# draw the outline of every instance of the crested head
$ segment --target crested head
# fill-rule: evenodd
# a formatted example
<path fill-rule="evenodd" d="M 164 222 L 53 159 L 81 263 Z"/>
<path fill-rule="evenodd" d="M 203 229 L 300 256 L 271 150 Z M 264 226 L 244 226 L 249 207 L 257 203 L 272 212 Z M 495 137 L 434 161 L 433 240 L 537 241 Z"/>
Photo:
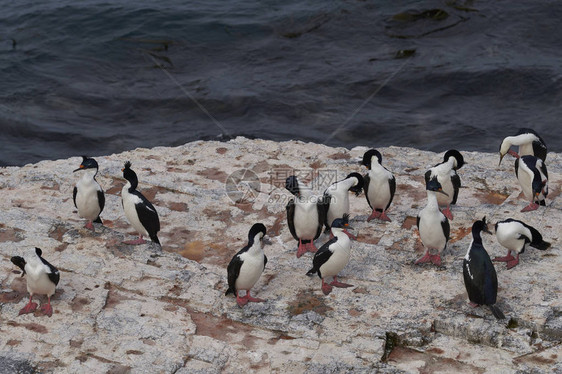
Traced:
<path fill-rule="evenodd" d="M 371 149 L 364 153 L 363 158 L 361 164 L 362 165 L 366 166 L 369 171 L 371 169 L 373 157 L 376 157 L 378 163 L 382 165 L 382 155 L 378 151 L 374 149 Z"/>
<path fill-rule="evenodd" d="M 484 217 L 480 220 L 478 220 L 473 223 L 472 230 L 472 234 L 474 238 L 480 237 L 480 233 L 483 231 L 489 233 L 491 233 L 488 228 L 488 225 L 486 221 L 486 217 Z"/>
<path fill-rule="evenodd" d="M 299 184 L 296 176 L 289 176 L 286 180 L 285 187 L 289 192 L 298 197 L 300 194 Z"/>
<path fill-rule="evenodd" d="M 135 188 L 138 184 L 138 179 L 136 173 L 130 168 L 132 164 L 130 163 L 132 162 L 129 161 L 125 162 L 123 170 L 122 168 L 123 174 L 123 176 L 126 180 L 130 182 L 132 187 Z"/>
<path fill-rule="evenodd" d="M 348 174 L 346 178 L 345 179 L 355 178 L 357 179 L 357 183 L 348 190 L 352 192 L 353 192 L 357 195 L 359 195 L 360 194 L 362 190 L 364 185 L 364 181 L 362 175 L 356 172 L 355 172 Z"/>
<path fill-rule="evenodd" d="M 249 231 L 248 236 L 249 241 L 252 242 L 256 236 L 259 236 L 258 239 L 262 239 L 266 234 L 266 226 L 261 223 L 257 223 L 253 225 Z"/>
<path fill-rule="evenodd" d="M 465 163 L 462 154 L 458 151 L 454 149 L 451 149 L 446 152 L 444 156 L 444 161 L 447 162 L 449 158 L 453 157 L 455 160 L 453 169 L 456 170 L 460 169 Z"/>

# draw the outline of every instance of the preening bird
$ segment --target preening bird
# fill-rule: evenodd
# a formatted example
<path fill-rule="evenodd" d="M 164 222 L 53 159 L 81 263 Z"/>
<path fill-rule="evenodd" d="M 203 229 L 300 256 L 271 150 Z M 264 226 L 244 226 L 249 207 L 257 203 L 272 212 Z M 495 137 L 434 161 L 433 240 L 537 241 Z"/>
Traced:
<path fill-rule="evenodd" d="M 299 258 L 308 251 L 315 253 L 317 249 L 314 244 L 314 240 L 318 238 L 321 233 L 326 214 L 323 201 L 320 197 L 313 195 L 310 188 L 298 180 L 296 176 L 291 176 L 286 179 L 286 189 L 296 197 L 290 200 L 286 206 L 287 220 L 290 231 L 294 239 L 298 241 L 297 258 Z"/>
<path fill-rule="evenodd" d="M 391 221 L 386 212 L 392 202 L 396 189 L 396 180 L 394 176 L 389 170 L 382 166 L 382 155 L 376 149 L 371 149 L 364 154 L 361 164 L 367 167 L 368 171 L 363 177 L 365 194 L 368 203 L 372 210 L 371 214 L 367 220 L 368 222 L 373 219 L 379 219 L 383 221 Z"/>
<path fill-rule="evenodd" d="M 351 241 L 347 232 L 349 225 L 348 221 L 349 216 L 344 214 L 343 218 L 336 219 L 332 222 L 331 229 L 333 237 L 316 252 L 313 259 L 313 267 L 307 273 L 308 276 L 317 273 L 322 280 L 322 284 L 321 289 L 326 296 L 331 292 L 333 287 L 345 288 L 353 286 L 349 284 L 337 281 L 337 274 L 348 264 L 350 257 Z M 329 284 L 325 279 L 332 277 L 334 278 Z"/>
<path fill-rule="evenodd" d="M 47 304 L 42 304 L 40 309 L 44 315 L 51 317 L 53 312 L 50 302 L 50 297 L 55 293 L 55 289 L 58 284 L 60 279 L 60 275 L 59 271 L 42 257 L 42 250 L 39 248 L 34 248 L 25 258 L 18 256 L 11 257 L 11 262 L 17 266 L 23 271 L 22 276 L 26 275 L 27 289 L 30 295 L 29 303 L 25 307 L 20 310 L 19 315 L 32 313 L 36 310 L 38 305 L 32 301 L 34 295 L 47 295 L 48 300 Z"/>
<path fill-rule="evenodd" d="M 476 307 L 482 305 L 487 305 L 497 319 L 504 319 L 505 317 L 501 310 L 496 306 L 497 290 L 498 285 L 496 272 L 491 260 L 482 243 L 481 232 L 492 233 L 488 230 L 485 217 L 475 222 L 472 227 L 472 240 L 463 261 L 463 275 L 465 286 L 467 291 L 471 306 Z"/>
<path fill-rule="evenodd" d="M 450 227 L 448 219 L 439 209 L 437 198 L 437 194 L 446 194 L 442 189 L 442 185 L 438 182 L 437 177 L 434 177 L 426 183 L 427 199 L 427 205 L 419 213 L 417 217 L 417 225 L 421 241 L 426 248 L 424 256 L 415 261 L 415 264 L 421 264 L 430 262 L 438 266 L 441 266 L 441 253 L 446 247 L 450 233 Z"/>
<path fill-rule="evenodd" d="M 505 137 L 500 146 L 500 158 L 499 165 L 504 157 L 508 153 L 516 158 L 526 155 L 531 155 L 539 158 L 544 162 L 546 159 L 547 151 L 547 147 L 543 139 L 539 136 L 537 132 L 531 129 L 525 128 L 518 129 L 517 135 Z M 511 146 L 519 146 L 518 152 L 512 151 Z"/>
<path fill-rule="evenodd" d="M 364 184 L 363 177 L 358 173 L 353 172 L 347 175 L 345 179 L 335 182 L 326 189 L 324 193 L 324 200 L 326 212 L 326 219 L 324 223 L 328 231 L 330 229 L 330 225 L 335 219 L 343 217 L 345 214 L 349 214 L 350 206 L 348 192 L 354 192 L 358 196 L 361 192 Z"/>
<path fill-rule="evenodd" d="M 546 166 L 542 160 L 534 156 L 527 156 L 529 155 L 517 158 L 515 164 L 515 169 L 518 180 L 522 188 L 525 198 L 530 201 L 529 205 L 522 209 L 521 212 L 526 212 L 538 209 L 539 205 L 545 206 L 546 204 L 545 199 L 548 194 L 548 174 Z"/>
<path fill-rule="evenodd" d="M 439 183 L 440 183 L 445 194 L 440 194 L 436 197 L 440 206 L 446 206 L 442 213 L 450 220 L 453 220 L 453 216 L 450 209 L 450 205 L 456 204 L 461 184 L 461 180 L 456 171 L 461 168 L 465 163 L 462 154 L 455 149 L 446 151 L 442 162 L 429 169 L 425 174 L 426 185 L 432 178 L 436 177 Z"/>
<path fill-rule="evenodd" d="M 497 222 L 495 225 L 495 232 L 498 242 L 507 249 L 507 255 L 504 257 L 496 257 L 492 261 L 506 262 L 507 269 L 510 269 L 516 266 L 519 262 L 519 255 L 524 252 L 526 248 L 530 246 L 540 250 L 545 250 L 550 247 L 550 243 L 543 240 L 542 235 L 533 227 L 521 221 L 510 218 L 505 220 Z M 512 252 L 517 255 L 513 257 Z"/>
<path fill-rule="evenodd" d="M 87 229 L 94 230 L 93 222 L 102 224 L 100 215 L 104 208 L 105 202 L 105 198 L 103 190 L 95 178 L 98 172 L 98 164 L 95 159 L 86 156 L 82 156 L 83 159 L 79 167 L 74 172 L 80 171 L 82 176 L 76 185 L 73 190 L 73 198 L 74 204 L 78 211 L 79 216 L 88 220 L 85 226 Z"/>
<path fill-rule="evenodd" d="M 160 229 L 159 217 L 155 208 L 140 192 L 136 190 L 138 183 L 138 179 L 136 173 L 130 168 L 131 164 L 128 160 L 124 165 L 123 172 L 123 176 L 127 181 L 123 188 L 121 193 L 123 209 L 128 220 L 139 234 L 139 239 L 124 242 L 124 243 L 133 245 L 146 243 L 142 236 L 148 236 L 154 242 L 160 245 L 157 234 Z"/>
<path fill-rule="evenodd" d="M 228 288 L 225 295 L 232 293 L 236 295 L 237 304 L 242 307 L 249 302 L 264 302 L 265 300 L 258 298 L 251 297 L 250 291 L 260 277 L 264 270 L 267 262 L 267 258 L 263 250 L 263 241 L 266 234 L 266 229 L 264 225 L 260 223 L 256 223 L 250 229 L 248 235 L 248 242 L 231 260 L 227 268 L 228 282 Z M 241 290 L 247 291 L 244 296 L 240 295 Z"/>

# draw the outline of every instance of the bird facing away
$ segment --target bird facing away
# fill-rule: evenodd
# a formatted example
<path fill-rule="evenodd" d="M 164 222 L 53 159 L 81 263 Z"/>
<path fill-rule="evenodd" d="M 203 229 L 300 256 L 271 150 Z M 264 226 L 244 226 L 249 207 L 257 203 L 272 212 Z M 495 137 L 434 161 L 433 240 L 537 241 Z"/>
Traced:
<path fill-rule="evenodd" d="M 264 302 L 265 300 L 258 298 L 251 297 L 250 291 L 260 277 L 264 270 L 267 262 L 267 258 L 264 253 L 263 248 L 264 237 L 266 234 L 266 229 L 264 225 L 260 223 L 256 223 L 250 229 L 248 235 L 248 241 L 247 245 L 234 255 L 227 267 L 227 272 L 228 288 L 225 295 L 232 293 L 236 295 L 237 304 L 242 307 L 249 302 Z M 242 290 L 246 291 L 244 296 L 239 295 Z"/>
<path fill-rule="evenodd" d="M 345 288 L 354 286 L 350 284 L 339 282 L 336 275 L 348 264 L 350 258 L 351 240 L 346 232 L 349 227 L 348 219 L 349 215 L 344 215 L 343 218 L 336 219 L 332 222 L 331 229 L 333 237 L 316 252 L 313 259 L 313 267 L 307 273 L 308 276 L 317 273 L 322 280 L 322 284 L 321 289 L 326 296 L 332 291 L 333 287 Z M 332 282 L 328 283 L 325 279 L 333 277 Z"/>
<path fill-rule="evenodd" d="M 298 241 L 297 258 L 299 258 L 308 251 L 315 253 L 317 249 L 314 244 L 314 240 L 318 238 L 321 233 L 326 214 L 322 198 L 313 195 L 310 188 L 298 180 L 296 176 L 291 176 L 286 179 L 286 189 L 296 197 L 290 200 L 286 206 L 287 220 L 290 231 L 294 239 Z"/>
<path fill-rule="evenodd" d="M 482 243 L 481 232 L 492 233 L 488 230 L 485 217 L 475 222 L 472 227 L 472 240 L 463 261 L 463 277 L 471 307 L 476 307 L 482 305 L 487 305 L 497 319 L 506 319 L 501 310 L 495 305 L 496 301 L 498 284 L 496 272 L 491 260 Z"/>
<path fill-rule="evenodd" d="M 127 181 L 123 188 L 121 193 L 123 209 L 128 220 L 139 234 L 139 239 L 128 241 L 122 243 L 134 245 L 147 243 L 142 236 L 148 236 L 154 242 L 160 245 L 157 234 L 160 229 L 160 221 L 155 207 L 136 189 L 138 185 L 138 179 L 136 174 L 131 168 L 131 164 L 128 160 L 124 165 L 123 172 L 123 176 Z"/>
<path fill-rule="evenodd" d="M 525 155 L 516 159 L 515 166 L 516 175 L 521 186 L 525 197 L 530 202 L 529 205 L 522 209 L 521 212 L 528 212 L 538 209 L 539 205 L 545 206 L 546 204 L 545 199 L 548 194 L 548 172 L 546 166 L 542 160 L 534 156 Z"/>
<path fill-rule="evenodd" d="M 26 275 L 27 289 L 30 295 L 29 303 L 25 307 L 20 310 L 19 315 L 32 313 L 36 310 L 38 305 L 32 301 L 34 295 L 47 295 L 48 300 L 47 304 L 42 304 L 40 309 L 43 314 L 51 317 L 53 312 L 50 302 L 50 297 L 55 293 L 55 289 L 58 284 L 60 279 L 60 275 L 59 271 L 42 257 L 42 250 L 39 248 L 35 248 L 24 258 L 17 256 L 12 257 L 11 261 L 23 271 L 22 276 Z"/>
<path fill-rule="evenodd" d="M 361 193 L 364 184 L 363 177 L 358 173 L 353 172 L 347 175 L 345 179 L 335 182 L 326 189 L 324 193 L 324 201 L 326 212 L 326 219 L 324 223 L 326 227 L 326 231 L 330 229 L 330 225 L 335 219 L 343 217 L 345 214 L 349 214 L 350 207 L 349 196 L 349 192 L 354 192 L 357 196 Z M 349 232 L 348 235 L 352 235 Z"/>
<path fill-rule="evenodd" d="M 421 241 L 426 248 L 424 256 L 415 261 L 415 264 L 422 264 L 430 262 L 437 266 L 441 266 L 441 253 L 445 248 L 449 239 L 450 231 L 450 227 L 448 219 L 439 209 L 437 198 L 436 194 L 446 194 L 442 189 L 441 185 L 435 176 L 426 184 L 427 198 L 427 204 L 419 213 L 417 217 L 417 225 Z"/>
<path fill-rule="evenodd" d="M 79 167 L 74 172 L 80 171 L 82 175 L 73 190 L 73 198 L 74 204 L 78 211 L 79 216 L 88 220 L 85 226 L 86 229 L 94 230 L 93 222 L 102 224 L 100 215 L 104 208 L 105 202 L 105 198 L 103 190 L 95 178 L 98 172 L 98 164 L 95 159 L 86 156 L 82 156 L 83 159 Z"/>
<path fill-rule="evenodd" d="M 368 222 L 374 219 L 378 219 L 389 222 L 391 221 L 386 212 L 393 200 L 396 189 L 396 180 L 394 176 L 389 170 L 382 166 L 382 155 L 376 149 L 371 149 L 364 154 L 361 164 L 367 167 L 368 171 L 363 177 L 365 194 L 368 203 L 372 210 L 371 214 L 367 219 Z"/>
<path fill-rule="evenodd" d="M 436 177 L 438 182 L 440 183 L 445 194 L 441 194 L 437 195 L 437 200 L 440 206 L 446 206 L 442 212 L 449 220 L 453 220 L 453 216 L 450 209 L 450 205 L 456 204 L 461 184 L 461 180 L 456 171 L 461 168 L 465 163 L 462 154 L 456 150 L 449 150 L 445 153 L 443 162 L 440 163 L 429 169 L 425 174 L 426 185 L 432 178 Z"/>
<path fill-rule="evenodd" d="M 537 132 L 531 129 L 525 128 L 520 128 L 516 135 L 504 138 L 500 146 L 500 158 L 499 165 L 506 154 L 509 154 L 516 158 L 526 155 L 531 155 L 540 158 L 543 162 L 546 160 L 547 152 L 547 147 L 543 139 L 539 136 Z M 512 146 L 519 146 L 518 152 L 516 152 L 511 149 Z"/>
<path fill-rule="evenodd" d="M 495 257 L 492 261 L 505 262 L 508 270 L 516 266 L 519 262 L 519 255 L 524 252 L 526 248 L 530 246 L 540 250 L 545 250 L 550 247 L 550 243 L 543 240 L 542 235 L 533 227 L 521 221 L 510 218 L 495 223 L 495 232 L 498 242 L 507 249 L 507 255 L 504 257 Z M 517 255 L 513 257 L 512 252 Z"/>

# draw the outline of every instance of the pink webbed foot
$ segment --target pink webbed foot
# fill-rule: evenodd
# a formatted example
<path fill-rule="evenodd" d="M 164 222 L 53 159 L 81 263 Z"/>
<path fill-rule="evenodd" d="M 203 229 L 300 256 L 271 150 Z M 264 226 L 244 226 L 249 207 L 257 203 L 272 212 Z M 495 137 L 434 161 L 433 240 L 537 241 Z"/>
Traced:
<path fill-rule="evenodd" d="M 53 312 L 53 310 L 49 302 L 48 304 L 44 305 L 42 305 L 40 309 L 43 314 L 49 317 L 51 317 Z"/>
<path fill-rule="evenodd" d="M 297 251 L 296 257 L 299 258 L 305 253 L 307 252 L 307 244 L 303 244 L 301 240 L 299 240 L 299 245 Z"/>
<path fill-rule="evenodd" d="M 89 221 L 85 224 L 84 228 L 88 229 L 92 231 L 94 231 L 94 226 L 92 222 L 93 221 Z"/>
<path fill-rule="evenodd" d="M 441 266 L 441 257 L 438 253 L 437 255 L 430 255 L 430 260 L 433 264 L 437 266 Z"/>
<path fill-rule="evenodd" d="M 520 158 L 519 157 L 518 153 L 513 150 L 509 149 L 507 153 L 516 158 Z"/>
<path fill-rule="evenodd" d="M 471 302 L 469 302 L 468 305 L 474 308 L 478 307 L 481 305 Z"/>
<path fill-rule="evenodd" d="M 453 216 L 452 212 L 451 212 L 449 207 L 446 208 L 441 212 L 448 218 L 446 219 L 453 220 Z"/>
<path fill-rule="evenodd" d="M 373 219 L 377 219 L 381 216 L 381 212 L 380 212 L 375 209 L 374 208 L 371 214 L 367 219 L 367 222 L 369 222 Z"/>
<path fill-rule="evenodd" d="M 317 249 L 313 242 L 313 241 L 310 242 L 306 244 L 306 248 L 309 252 L 313 253 L 316 253 L 317 251 Z"/>
<path fill-rule="evenodd" d="M 508 252 L 507 256 L 503 257 L 496 257 L 491 261 L 502 262 L 509 262 L 515 260 L 515 257 L 512 256 L 510 252 Z"/>
<path fill-rule="evenodd" d="M 425 251 L 427 252 L 421 257 L 417 260 L 415 262 L 417 265 L 431 262 L 431 256 L 429 253 L 429 251 Z"/>
<path fill-rule="evenodd" d="M 353 287 L 353 285 L 337 281 L 337 277 L 334 277 L 332 282 L 330 284 L 331 286 L 340 288 L 344 288 Z"/>
<path fill-rule="evenodd" d="M 507 269 L 510 269 L 518 265 L 519 261 L 519 255 L 517 255 L 517 257 L 512 259 L 512 260 L 507 261 Z"/>
<path fill-rule="evenodd" d="M 527 212 L 537 210 L 539 208 L 539 204 L 535 203 L 530 203 L 530 204 L 521 210 L 521 212 Z"/>
<path fill-rule="evenodd" d="M 18 315 L 32 313 L 37 309 L 38 305 L 39 304 L 30 301 L 25 307 L 20 310 Z"/>
<path fill-rule="evenodd" d="M 323 278 L 322 280 L 322 284 L 321 288 L 324 294 L 325 295 L 326 295 L 330 294 L 333 288 L 330 284 L 324 282 Z"/>
<path fill-rule="evenodd" d="M 251 297 L 250 292 L 249 290 L 246 295 L 246 300 L 247 298 L 248 302 L 265 302 L 266 300 L 259 298 L 257 298 Z"/>
<path fill-rule="evenodd" d="M 123 241 L 123 244 L 134 245 L 138 245 L 147 243 L 142 237 L 141 235 L 139 238 L 135 240 Z"/>
<path fill-rule="evenodd" d="M 238 295 L 237 294 L 236 301 L 239 307 L 241 307 L 245 306 L 248 302 L 249 301 L 247 297 L 247 295 L 241 297 Z"/>
<path fill-rule="evenodd" d="M 380 216 L 380 220 L 388 222 L 391 222 L 391 219 L 387 216 L 385 211 L 383 211 Z"/>

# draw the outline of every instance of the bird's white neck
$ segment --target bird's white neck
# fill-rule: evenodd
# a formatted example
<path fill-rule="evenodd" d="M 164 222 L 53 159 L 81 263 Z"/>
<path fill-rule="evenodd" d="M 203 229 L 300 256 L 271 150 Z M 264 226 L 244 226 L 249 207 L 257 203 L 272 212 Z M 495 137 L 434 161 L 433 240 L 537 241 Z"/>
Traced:
<path fill-rule="evenodd" d="M 439 210 L 437 196 L 435 191 L 427 190 L 427 203 L 426 207 L 430 209 Z"/>
<path fill-rule="evenodd" d="M 81 179 L 85 182 L 87 182 L 94 179 L 94 178 L 98 172 L 98 170 L 96 169 L 85 169 L 81 171 L 82 175 Z"/>

